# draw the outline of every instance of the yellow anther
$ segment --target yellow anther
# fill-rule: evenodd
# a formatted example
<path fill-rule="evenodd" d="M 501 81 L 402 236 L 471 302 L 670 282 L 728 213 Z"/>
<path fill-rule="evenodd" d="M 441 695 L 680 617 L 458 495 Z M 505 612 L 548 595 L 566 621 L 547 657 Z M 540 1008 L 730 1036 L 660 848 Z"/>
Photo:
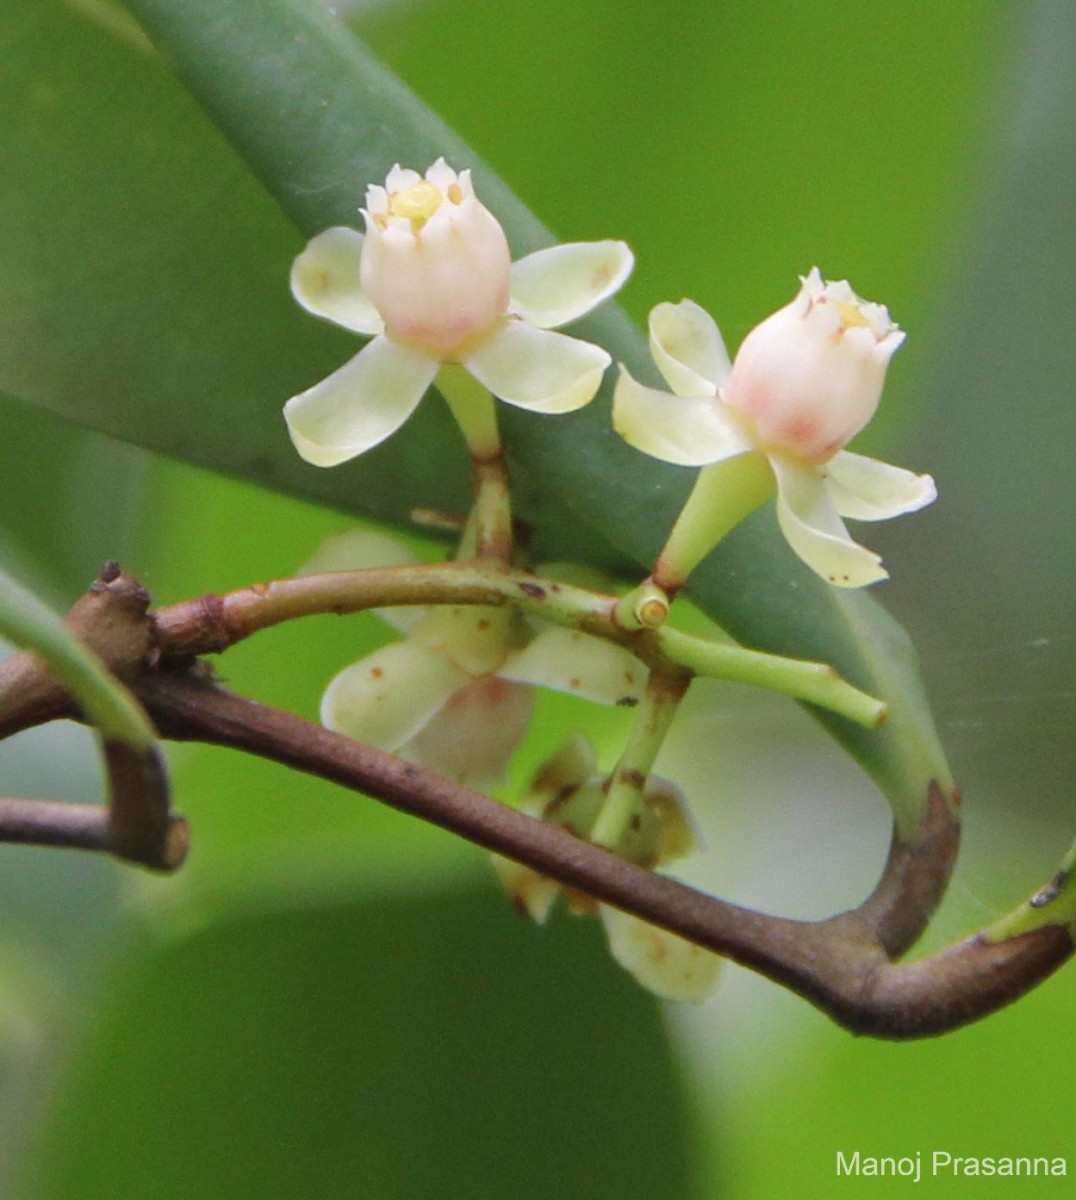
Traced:
<path fill-rule="evenodd" d="M 836 310 L 844 328 L 863 327 L 871 328 L 870 323 L 858 305 L 844 301 L 832 299 L 828 301 Z"/>
<path fill-rule="evenodd" d="M 390 195 L 388 204 L 390 215 L 409 219 L 417 230 L 437 211 L 443 200 L 441 192 L 427 180 L 423 179 L 409 187 L 401 190 Z"/>

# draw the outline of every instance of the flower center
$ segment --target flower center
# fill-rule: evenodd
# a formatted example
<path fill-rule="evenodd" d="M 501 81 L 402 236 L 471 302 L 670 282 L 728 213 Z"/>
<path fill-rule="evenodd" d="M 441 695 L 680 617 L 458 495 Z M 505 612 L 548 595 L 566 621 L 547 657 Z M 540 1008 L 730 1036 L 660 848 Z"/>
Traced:
<path fill-rule="evenodd" d="M 402 217 L 411 221 L 414 232 L 418 232 L 429 218 L 433 216 L 442 204 L 444 198 L 438 188 L 424 178 L 409 187 L 393 193 L 389 196 L 388 206 L 390 215 Z"/>
<path fill-rule="evenodd" d="M 858 305 L 845 301 L 829 299 L 828 303 L 832 304 L 840 317 L 843 328 L 863 327 L 871 329 L 871 324 Z"/>

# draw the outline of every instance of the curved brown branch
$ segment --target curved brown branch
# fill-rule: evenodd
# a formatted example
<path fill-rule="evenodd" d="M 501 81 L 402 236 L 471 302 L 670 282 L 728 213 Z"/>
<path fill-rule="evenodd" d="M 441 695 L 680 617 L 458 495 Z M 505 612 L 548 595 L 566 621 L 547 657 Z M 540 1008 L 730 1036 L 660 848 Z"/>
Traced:
<path fill-rule="evenodd" d="M 891 960 L 900 958 L 918 941 L 941 902 L 954 869 L 960 842 L 960 826 L 953 816 L 954 801 L 959 804 L 959 795 L 949 797 L 936 782 L 931 782 L 927 800 L 925 822 L 912 836 L 902 838 L 894 827 L 888 858 L 881 878 L 874 891 L 855 912 Z"/>
<path fill-rule="evenodd" d="M 162 758 L 157 748 L 137 749 L 118 740 L 104 738 L 102 749 L 108 783 L 108 807 L 25 800 L 0 800 L 0 841 L 101 851 L 155 870 L 172 871 L 184 861 L 189 845 L 188 823 L 170 811 L 168 782 Z M 156 629 L 148 612 L 150 595 L 131 577 L 122 573 L 115 564 L 108 564 L 67 616 L 67 622 L 117 677 L 128 683 L 151 661 Z M 55 718 L 80 716 L 70 697 L 35 654 L 23 651 L 0 663 L 0 738 Z"/>
<path fill-rule="evenodd" d="M 886 942 L 900 947 L 920 920 L 899 915 L 901 894 L 916 896 L 930 908 L 932 860 L 941 845 L 946 855 L 953 850 L 948 834 L 923 851 L 897 847 L 885 880 L 862 908 L 815 924 L 768 916 L 725 902 L 637 867 L 605 851 L 438 776 L 291 715 L 256 704 L 196 678 L 160 675 L 145 679 L 137 691 L 165 737 L 207 742 L 253 753 L 367 794 L 440 826 L 752 968 L 800 994 L 851 1031 L 886 1038 L 914 1038 L 944 1032 L 986 1015 L 1028 991 L 1065 961 L 1075 949 L 1069 929 L 1053 926 L 993 945 L 977 937 L 921 962 L 898 966 L 889 959 Z"/>
<path fill-rule="evenodd" d="M 127 862 L 159 871 L 173 871 L 183 863 L 190 845 L 187 821 L 169 811 L 169 795 L 163 761 L 156 750 L 143 754 L 114 741 L 103 748 L 108 777 L 109 801 L 107 806 L 40 800 L 0 798 L 0 842 L 109 853 Z"/>
<path fill-rule="evenodd" d="M 128 577 L 110 573 L 72 610 L 72 624 L 139 697 L 165 737 L 218 744 L 253 753 L 375 797 L 737 961 L 800 994 L 851 1031 L 887 1038 L 912 1038 L 941 1033 L 980 1018 L 1026 993 L 1070 957 L 1075 949 L 1069 924 L 1055 924 L 994 942 L 977 936 L 923 961 L 899 965 L 894 962 L 919 936 L 942 896 L 956 856 L 959 831 L 942 788 L 931 786 L 925 825 L 909 838 L 894 837 L 883 879 L 860 908 L 814 924 L 768 916 L 714 898 L 630 864 L 605 851 L 432 774 L 287 713 L 267 708 L 217 688 L 189 655 L 219 649 L 253 631 L 243 620 L 255 612 L 254 627 L 274 616 L 260 588 L 238 593 L 230 611 L 216 598 L 207 598 L 158 613 L 164 647 L 157 645 L 142 589 Z M 117 851 L 117 845 L 146 836 L 136 817 L 131 825 L 122 814 L 109 826 L 100 810 L 26 802 L 0 802 L 0 838 Z M 53 717 L 75 715 L 69 700 L 34 656 L 20 655 L 0 666 L 0 736 Z M 160 845 L 162 831 L 172 837 L 169 853 L 180 858 L 185 849 L 186 827 L 162 823 L 159 802 L 147 826 Z M 144 767 L 121 762 L 116 770 L 140 772 Z"/>

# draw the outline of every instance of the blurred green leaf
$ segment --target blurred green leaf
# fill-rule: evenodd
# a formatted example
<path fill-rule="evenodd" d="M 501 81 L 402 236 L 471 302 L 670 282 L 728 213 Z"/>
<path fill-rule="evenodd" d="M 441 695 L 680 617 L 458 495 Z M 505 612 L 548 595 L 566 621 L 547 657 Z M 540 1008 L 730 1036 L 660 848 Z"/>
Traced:
<path fill-rule="evenodd" d="M 0 560 L 52 605 L 65 609 L 109 559 L 127 562 L 134 557 L 147 521 L 147 488 L 154 459 L 134 446 L 122 444 L 79 427 L 41 407 L 20 402 L 6 396 L 0 402 Z"/>
<path fill-rule="evenodd" d="M 221 923 L 176 944 L 147 947 L 126 974 L 97 1034 L 64 1081 L 39 1154 L 38 1200 L 148 1197 L 160 1200 L 207 1200 L 256 1195 L 262 1200 L 383 1200 L 449 1196 L 480 1200 L 537 1200 L 568 1193 L 598 1200 L 634 1195 L 673 1200 L 690 1196 L 687 1113 L 658 1009 L 607 956 L 597 922 L 570 921 L 546 937 L 484 890 L 302 909 Z"/>
<path fill-rule="evenodd" d="M 375 517 L 404 520 L 415 503 L 461 511 L 467 505 L 464 463 L 442 407 L 429 402 L 402 434 L 357 463 L 326 473 L 299 463 L 281 429 L 280 404 L 354 352 L 354 342 L 294 312 L 281 280 L 300 241 L 234 155 L 148 53 L 54 4 L 22 0 L 7 9 L 13 65 L 0 104 L 13 125 L 0 175 L 15 219 L 0 232 L 0 258 L 20 300 L 0 318 L 0 380 L 12 393 L 154 449 Z M 219 126 L 304 234 L 355 217 L 363 186 L 397 160 L 426 164 L 440 153 L 475 166 L 481 192 L 505 223 L 518 253 L 550 241 L 548 233 L 471 151 L 401 85 L 315 0 L 273 0 L 264 4 L 139 1 L 132 6 Z M 881 732 L 865 733 L 838 719 L 823 718 L 885 788 L 903 820 L 913 820 L 929 779 L 949 776 L 920 689 L 913 653 L 896 625 L 867 596 L 836 594 L 795 562 L 764 513 L 714 556 L 693 587 L 697 601 L 747 645 L 834 662 L 855 682 L 884 696 L 894 716 Z M 509 411 L 504 421 L 522 516 L 537 526 L 536 552 L 637 569 L 656 552 L 689 485 L 689 473 L 660 466 L 631 451 L 611 432 L 605 398 L 577 416 L 558 420 Z M 580 328 L 646 376 L 644 339 L 619 311 L 610 308 Z"/>
<path fill-rule="evenodd" d="M 733 1153 L 717 1153 L 725 1186 L 738 1200 L 764 1200 L 783 1194 L 828 1198 L 847 1191 L 890 1199 L 916 1192 L 909 1178 L 836 1179 L 836 1153 L 922 1157 L 922 1191 L 930 1196 L 956 1200 L 978 1195 L 998 1200 L 1040 1192 L 1062 1194 L 1072 1181 L 1072 1107 L 1068 1097 L 1072 1076 L 1074 972 L 1062 972 L 1011 1008 L 952 1036 L 896 1045 L 851 1038 L 821 1027 L 812 1030 L 810 1043 L 783 1063 L 771 1063 L 773 1075 L 762 1088 L 744 1090 L 727 1110 L 724 1131 Z M 1069 1178 L 991 1178 L 956 1174 L 943 1158 L 935 1176 L 933 1158 L 935 1150 L 956 1157 L 1066 1157 Z"/>

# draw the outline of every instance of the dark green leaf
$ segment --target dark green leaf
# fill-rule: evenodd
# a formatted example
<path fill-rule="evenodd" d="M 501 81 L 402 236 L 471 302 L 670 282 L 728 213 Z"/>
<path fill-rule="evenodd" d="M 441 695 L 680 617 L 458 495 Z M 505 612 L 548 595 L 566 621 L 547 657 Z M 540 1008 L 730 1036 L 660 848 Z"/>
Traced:
<path fill-rule="evenodd" d="M 596 921 L 566 923 L 553 935 L 537 929 L 484 891 L 320 906 L 220 923 L 178 944 L 150 947 L 127 977 L 93 1042 L 73 1064 L 40 1153 L 44 1176 L 38 1199 L 148 1197 L 161 1200 L 212 1200 L 256 1194 L 260 1200 L 404 1200 L 440 1196 L 485 1200 L 539 1200 L 570 1193 L 596 1200 L 634 1195 L 676 1200 L 692 1195 L 687 1165 L 689 1122 L 657 1006 L 607 956 Z"/>
<path fill-rule="evenodd" d="M 356 349 L 353 342 L 295 312 L 282 282 L 300 239 L 213 128 L 216 124 L 303 234 L 355 218 L 363 187 L 397 160 L 422 165 L 440 154 L 474 166 L 482 195 L 503 220 L 518 253 L 550 241 L 547 232 L 475 155 L 393 77 L 316 0 L 270 0 L 255 7 L 236 0 L 137 0 L 132 7 L 211 117 L 203 118 L 150 55 L 58 7 L 21 0 L 7 16 L 17 51 L 1 108 L 15 123 L 0 187 L 28 177 L 50 182 L 9 197 L 16 219 L 0 233 L 21 303 L 4 313 L 0 327 L 0 380 L 12 393 L 154 449 L 375 517 L 404 520 L 415 503 L 459 511 L 466 505 L 466 478 L 458 443 L 440 406 L 429 402 L 405 431 L 365 459 L 328 473 L 299 463 L 283 433 L 279 410 L 286 397 L 321 377 Z M 908 644 L 895 624 L 866 596 L 837 594 L 799 567 L 763 513 L 714 556 L 693 587 L 696 599 L 746 644 L 835 662 L 852 680 L 884 696 L 894 715 L 882 732 L 866 733 L 831 718 L 828 723 L 883 785 L 903 821 L 913 821 L 930 777 L 948 778 Z M 511 411 L 504 419 L 522 515 L 538 527 L 537 550 L 638 570 L 656 551 L 691 481 L 630 451 L 609 430 L 607 396 L 576 417 L 549 420 Z M 579 328 L 647 375 L 644 339 L 621 312 L 611 308 Z"/>

